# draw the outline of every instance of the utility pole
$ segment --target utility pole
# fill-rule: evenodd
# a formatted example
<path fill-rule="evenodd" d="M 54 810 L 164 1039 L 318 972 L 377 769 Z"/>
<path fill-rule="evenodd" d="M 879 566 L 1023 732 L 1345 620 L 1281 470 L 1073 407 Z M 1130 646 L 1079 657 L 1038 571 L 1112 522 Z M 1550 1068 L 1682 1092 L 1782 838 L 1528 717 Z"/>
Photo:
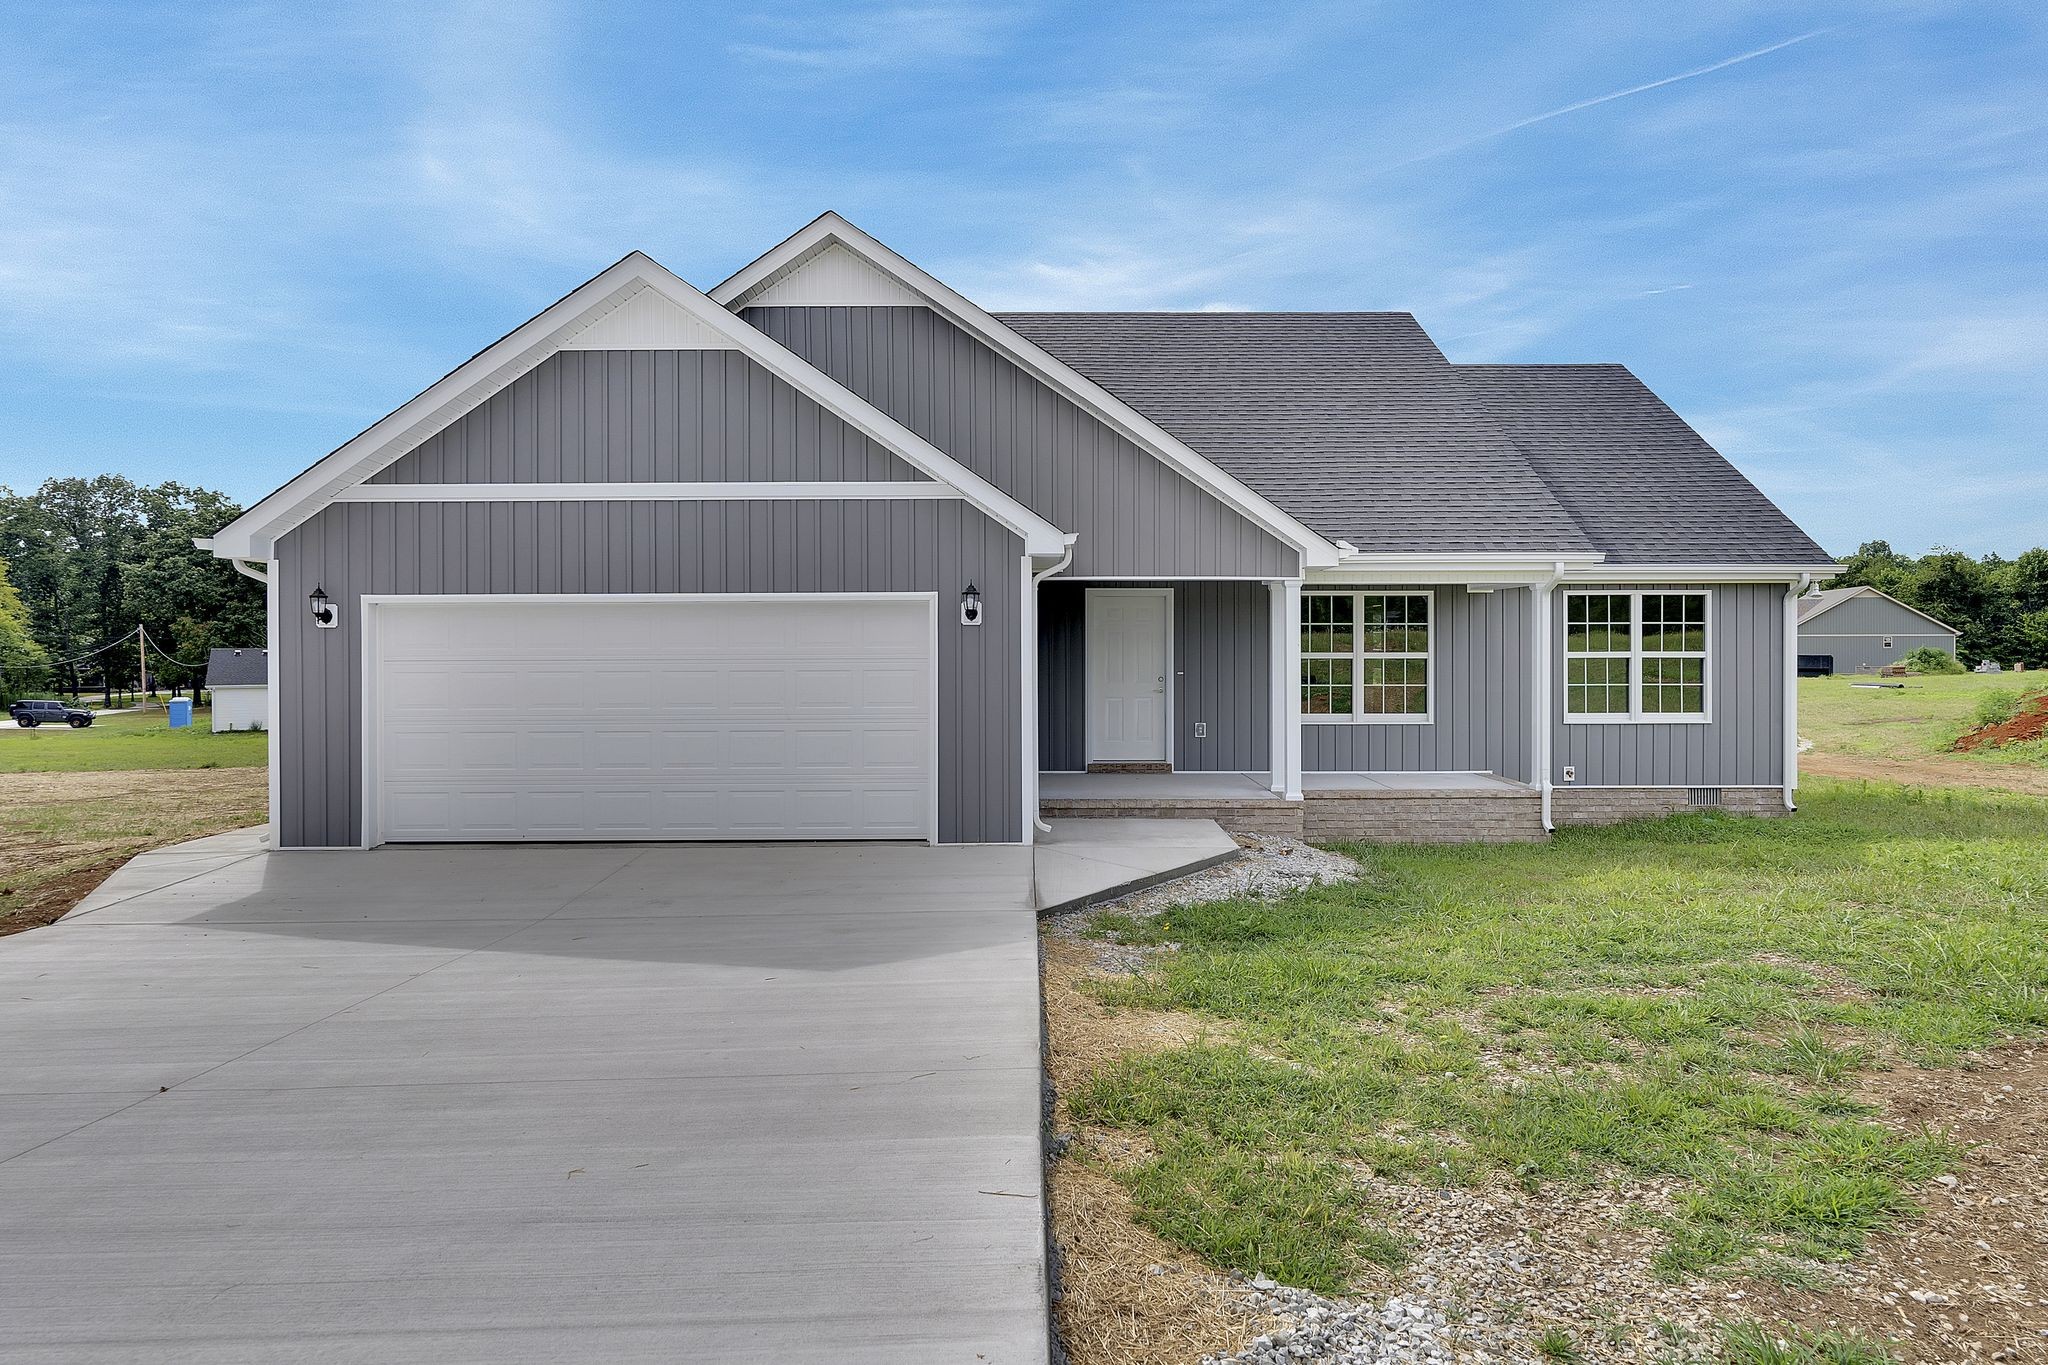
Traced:
<path fill-rule="evenodd" d="M 146 638 L 142 625 L 138 624 L 137 630 L 140 671 L 138 687 L 141 692 L 149 693 L 149 688 L 147 665 Z"/>

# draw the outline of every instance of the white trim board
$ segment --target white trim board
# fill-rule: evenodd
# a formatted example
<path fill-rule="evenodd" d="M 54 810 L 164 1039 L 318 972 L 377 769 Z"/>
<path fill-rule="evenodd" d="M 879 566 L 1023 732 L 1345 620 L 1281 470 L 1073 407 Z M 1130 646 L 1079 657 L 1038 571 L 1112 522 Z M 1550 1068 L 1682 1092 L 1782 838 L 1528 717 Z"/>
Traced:
<path fill-rule="evenodd" d="M 932 478 L 955 487 L 982 511 L 1021 537 L 1029 554 L 1055 558 L 1065 550 L 1065 538 L 1056 527 L 712 300 L 637 250 L 596 276 L 465 363 L 262 500 L 211 538 L 216 557 L 270 558 L 278 538 L 310 519 L 343 492 L 380 472 L 554 354 L 592 322 L 651 291 L 837 417 Z"/>
<path fill-rule="evenodd" d="M 874 482 L 698 482 L 384 484 L 359 484 L 335 494 L 332 501 L 341 503 L 589 501 L 959 500 L 965 495 L 951 484 L 925 481 L 878 481 Z"/>
<path fill-rule="evenodd" d="M 763 293 L 792 279 L 798 267 L 831 247 L 847 253 L 914 292 L 928 306 L 1169 465 L 1199 487 L 1302 554 L 1304 566 L 1336 565 L 1340 556 L 1336 546 L 1095 383 L 1011 329 L 971 301 L 832 211 L 828 211 L 709 291 L 710 300 L 736 311 L 754 302 L 770 302 Z"/>

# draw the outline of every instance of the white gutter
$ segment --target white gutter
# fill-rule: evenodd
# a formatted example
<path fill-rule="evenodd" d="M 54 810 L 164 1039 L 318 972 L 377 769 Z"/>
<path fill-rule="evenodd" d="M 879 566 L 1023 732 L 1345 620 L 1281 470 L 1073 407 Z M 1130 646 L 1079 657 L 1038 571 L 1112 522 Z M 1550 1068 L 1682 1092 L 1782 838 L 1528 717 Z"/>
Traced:
<path fill-rule="evenodd" d="M 1034 833 L 1051 833 L 1051 827 L 1040 817 L 1038 734 L 1038 636 L 1037 621 L 1038 589 L 1043 582 L 1071 565 L 1078 534 L 1066 534 L 1064 552 L 1060 559 L 1045 569 L 1034 573 L 1030 571 L 1031 560 L 1028 555 L 1024 558 L 1025 578 L 1023 590 L 1022 627 L 1024 634 L 1021 651 L 1024 659 L 1022 732 L 1025 814 L 1024 843 L 1032 844 Z"/>
<path fill-rule="evenodd" d="M 1532 694 L 1535 757 L 1534 772 L 1540 794 L 1541 823 L 1546 834 L 1555 830 L 1552 817 L 1553 769 L 1553 698 L 1552 623 L 1554 590 L 1566 575 L 1567 565 L 1560 559 L 1552 564 L 1552 573 L 1532 586 L 1532 627 L 1534 635 Z"/>
<path fill-rule="evenodd" d="M 267 585 L 270 581 L 267 562 L 245 557 L 229 557 L 231 563 L 236 570 L 245 576 Z M 195 548 L 212 553 L 214 549 L 213 539 L 205 537 L 196 537 L 191 540 Z M 266 566 L 260 570 L 254 566 L 260 562 Z"/>
<path fill-rule="evenodd" d="M 1795 796 L 1798 782 L 1797 686 L 1798 682 L 1798 603 L 1812 582 L 1812 574 L 1803 574 L 1787 591 L 1784 622 L 1785 672 L 1784 715 L 1783 802 L 1787 812 L 1797 811 Z"/>

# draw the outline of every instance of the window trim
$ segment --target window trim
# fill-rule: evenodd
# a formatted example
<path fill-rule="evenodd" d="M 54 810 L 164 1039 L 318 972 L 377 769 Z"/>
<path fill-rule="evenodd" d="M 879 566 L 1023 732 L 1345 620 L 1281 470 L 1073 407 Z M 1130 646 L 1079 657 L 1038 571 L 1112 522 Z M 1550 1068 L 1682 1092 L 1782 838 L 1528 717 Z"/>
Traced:
<path fill-rule="evenodd" d="M 1563 723 L 1570 725 L 1697 725 L 1713 723 L 1717 689 L 1714 677 L 1717 643 L 1717 594 L 1713 587 L 1662 585 L 1644 588 L 1576 588 L 1564 590 L 1565 609 L 1558 613 L 1558 660 L 1557 695 Z M 1642 700 L 1646 659 L 1691 658 L 1695 653 L 1645 652 L 1642 646 L 1642 599 L 1647 596 L 1696 595 L 1703 597 L 1704 644 L 1700 651 L 1703 710 L 1696 714 L 1643 711 Z M 1628 651 L 1574 652 L 1570 650 L 1570 599 L 1577 597 L 1604 597 L 1621 596 L 1630 598 L 1630 647 Z M 1574 713 L 1569 708 L 1569 666 L 1573 658 L 1627 658 L 1630 664 L 1628 690 L 1630 710 L 1626 712 Z"/>
<path fill-rule="evenodd" d="M 1311 597 L 1351 597 L 1354 601 L 1353 618 L 1354 643 L 1349 656 L 1353 668 L 1352 687 L 1353 711 L 1349 716 L 1302 711 L 1299 718 L 1304 725 L 1433 725 L 1436 693 L 1435 645 L 1440 624 L 1434 588 L 1304 586 L 1301 596 L 1304 611 L 1297 613 L 1293 628 L 1298 634 L 1304 629 L 1303 614 Z M 1420 597 L 1426 600 L 1428 649 L 1421 653 L 1366 654 L 1360 647 L 1362 640 L 1362 598 L 1367 597 Z M 1425 711 L 1418 714 L 1361 713 L 1357 710 L 1363 685 L 1360 679 L 1365 659 L 1422 659 L 1425 664 Z M 1297 651 L 1298 660 L 1346 657 L 1335 655 L 1313 655 L 1303 648 Z M 1298 669 L 1294 684 L 1297 707 L 1303 686 Z"/>

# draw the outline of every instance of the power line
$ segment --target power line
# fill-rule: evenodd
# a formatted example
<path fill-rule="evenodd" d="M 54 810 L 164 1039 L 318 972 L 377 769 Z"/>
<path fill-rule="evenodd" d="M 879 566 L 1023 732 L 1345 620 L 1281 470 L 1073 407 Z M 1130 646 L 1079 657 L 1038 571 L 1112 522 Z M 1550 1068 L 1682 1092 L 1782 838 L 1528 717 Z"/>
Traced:
<path fill-rule="evenodd" d="M 91 651 L 72 658 L 48 663 L 43 666 L 53 668 L 63 667 L 92 658 L 100 654 L 129 643 L 130 635 L 125 631 L 121 636 Z"/>
<path fill-rule="evenodd" d="M 181 667 L 189 669 L 197 669 L 200 665 L 179 659 L 172 655 L 147 631 L 146 627 L 138 627 L 142 634 L 152 647 L 156 648 L 160 656 Z"/>

